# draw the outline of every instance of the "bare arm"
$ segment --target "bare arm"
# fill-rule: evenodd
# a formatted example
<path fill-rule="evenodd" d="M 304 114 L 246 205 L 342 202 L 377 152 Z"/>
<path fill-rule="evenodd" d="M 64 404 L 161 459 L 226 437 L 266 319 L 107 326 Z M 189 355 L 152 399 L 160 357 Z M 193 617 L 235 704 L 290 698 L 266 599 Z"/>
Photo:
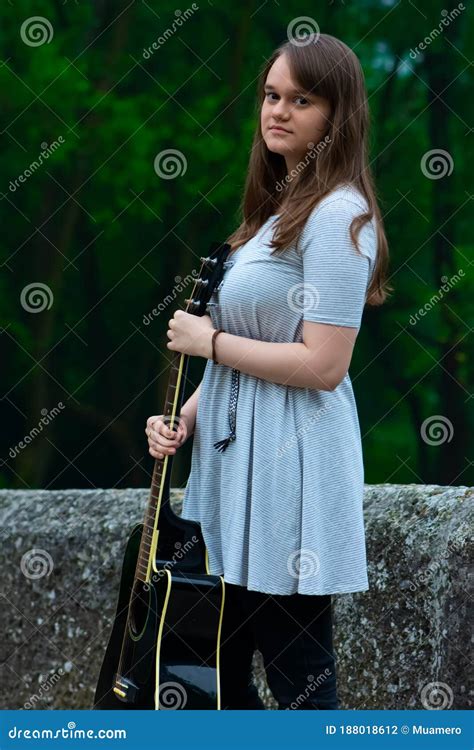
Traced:
<path fill-rule="evenodd" d="M 223 332 L 218 335 L 215 344 L 216 355 L 218 362 L 259 378 L 286 385 L 323 390 L 333 390 L 343 378 L 349 366 L 358 329 L 304 321 L 303 342 L 285 343 L 263 342 Z"/>
<path fill-rule="evenodd" d="M 201 386 L 201 382 L 194 392 L 181 408 L 180 417 L 185 421 L 187 432 L 187 437 L 190 437 L 194 433 L 197 410 L 199 395 Z"/>

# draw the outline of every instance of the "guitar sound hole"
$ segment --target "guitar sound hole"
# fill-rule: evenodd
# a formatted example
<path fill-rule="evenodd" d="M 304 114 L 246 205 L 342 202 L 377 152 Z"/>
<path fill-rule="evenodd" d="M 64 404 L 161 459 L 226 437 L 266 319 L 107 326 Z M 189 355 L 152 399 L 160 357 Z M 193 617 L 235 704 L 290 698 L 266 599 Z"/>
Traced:
<path fill-rule="evenodd" d="M 148 586 L 144 590 L 144 584 L 140 581 L 135 581 L 132 592 L 130 604 L 130 626 L 133 633 L 136 636 L 140 635 L 145 627 L 149 611 L 150 601 L 150 587 Z"/>

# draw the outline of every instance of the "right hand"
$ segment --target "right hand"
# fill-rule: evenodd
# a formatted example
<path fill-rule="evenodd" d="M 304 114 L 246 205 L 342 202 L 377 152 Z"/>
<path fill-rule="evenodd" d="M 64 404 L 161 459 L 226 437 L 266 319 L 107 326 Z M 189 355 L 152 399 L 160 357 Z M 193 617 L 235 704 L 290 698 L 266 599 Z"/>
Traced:
<path fill-rule="evenodd" d="M 162 459 L 167 455 L 174 455 L 177 449 L 183 445 L 189 435 L 189 428 L 186 419 L 182 416 L 174 420 L 178 422 L 177 430 L 175 431 L 169 429 L 170 420 L 167 416 L 166 421 L 163 415 L 156 415 L 148 417 L 145 432 L 147 436 L 149 447 L 149 453 L 155 458 Z"/>

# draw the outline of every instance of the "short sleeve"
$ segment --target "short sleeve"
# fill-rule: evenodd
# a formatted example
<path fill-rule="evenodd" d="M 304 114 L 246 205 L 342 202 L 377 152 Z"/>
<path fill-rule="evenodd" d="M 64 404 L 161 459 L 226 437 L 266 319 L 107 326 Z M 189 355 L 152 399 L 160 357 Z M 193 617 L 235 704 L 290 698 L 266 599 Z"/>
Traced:
<path fill-rule="evenodd" d="M 358 237 L 359 247 L 363 255 L 359 254 L 350 239 L 350 226 L 353 219 L 365 211 L 356 203 L 343 198 L 339 198 L 330 202 L 317 206 L 306 223 L 301 239 L 302 246 L 304 293 L 303 320 L 360 328 L 368 284 L 374 265 L 377 243 L 376 233 L 372 222 L 367 222 L 362 228 Z"/>

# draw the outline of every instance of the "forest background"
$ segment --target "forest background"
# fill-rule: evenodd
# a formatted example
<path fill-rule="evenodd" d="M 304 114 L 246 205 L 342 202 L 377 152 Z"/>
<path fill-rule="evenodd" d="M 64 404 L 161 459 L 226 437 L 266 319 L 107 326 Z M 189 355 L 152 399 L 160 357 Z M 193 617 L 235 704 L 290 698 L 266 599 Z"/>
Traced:
<path fill-rule="evenodd" d="M 370 159 L 390 247 L 389 282 L 395 289 L 385 306 L 365 311 L 350 370 L 361 424 L 366 483 L 473 485 L 472 361 L 468 358 L 474 298 L 472 219 L 473 108 L 472 9 L 467 3 L 365 0 L 354 2 L 207 2 L 179 8 L 167 1 L 4 0 L 0 7 L 0 80 L 2 149 L 0 314 L 2 374 L 0 477 L 2 486 L 21 489 L 149 487 L 153 466 L 144 431 L 147 416 L 162 413 L 172 353 L 166 347 L 168 321 L 190 295 L 193 279 L 213 241 L 223 241 L 236 226 L 254 127 L 256 81 L 263 62 L 297 24 L 341 38 L 360 58 L 366 77 L 372 121 Z M 174 460 L 172 486 L 184 488 L 190 471 L 191 439 Z M 189 363 L 187 397 L 200 382 L 206 360 L 194 358 Z"/>

